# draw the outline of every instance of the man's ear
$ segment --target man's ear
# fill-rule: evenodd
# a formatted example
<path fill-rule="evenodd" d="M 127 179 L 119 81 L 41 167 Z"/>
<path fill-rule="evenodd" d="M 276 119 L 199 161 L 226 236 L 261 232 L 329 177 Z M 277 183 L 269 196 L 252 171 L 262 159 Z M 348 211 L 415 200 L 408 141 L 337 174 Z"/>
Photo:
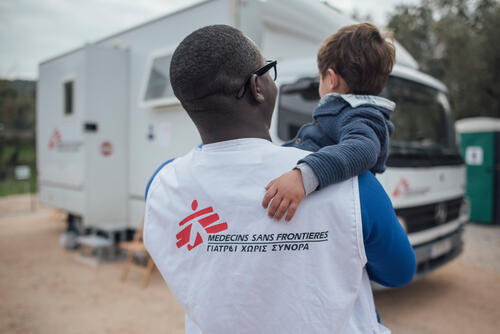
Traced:
<path fill-rule="evenodd" d="M 261 80 L 259 80 L 259 76 L 255 74 L 253 74 L 250 78 L 250 85 L 249 83 L 251 95 L 255 101 L 259 103 L 263 103 L 265 99 L 263 93 L 263 89 Z"/>

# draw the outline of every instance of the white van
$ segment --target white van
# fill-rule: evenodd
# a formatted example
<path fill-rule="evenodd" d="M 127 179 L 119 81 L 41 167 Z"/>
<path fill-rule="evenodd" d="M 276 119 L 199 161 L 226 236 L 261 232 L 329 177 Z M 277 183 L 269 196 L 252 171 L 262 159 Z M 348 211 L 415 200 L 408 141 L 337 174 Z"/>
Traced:
<path fill-rule="evenodd" d="M 381 95 L 395 102 L 397 106 L 391 117 L 395 127 L 391 140 L 386 172 L 377 176 L 391 199 L 400 222 L 406 231 L 415 251 L 417 262 L 417 274 L 423 274 L 453 259 L 461 253 L 463 245 L 462 238 L 463 224 L 468 221 L 468 203 L 465 198 L 465 168 L 455 141 L 454 124 L 446 95 L 447 89 L 441 82 L 412 68 L 396 65 Z M 278 64 L 278 79 L 279 95 L 271 130 L 273 142 L 282 143 L 293 138 L 301 125 L 311 121 L 312 111 L 319 101 L 318 88 L 319 83 L 317 66 L 314 58 L 284 61 Z"/>
<path fill-rule="evenodd" d="M 202 142 L 195 127 L 173 94 L 169 80 L 169 66 L 172 53 L 183 38 L 196 29 L 211 24 L 228 24 L 238 28 L 255 41 L 267 58 L 277 59 L 281 91 L 273 125 L 273 137 L 277 144 L 291 137 L 300 124 L 311 119 L 310 113 L 315 105 L 315 86 L 316 68 L 313 59 L 294 62 L 293 59 L 314 56 L 324 39 L 341 27 L 357 22 L 323 2 L 310 0 L 207 0 L 57 56 L 40 64 L 37 94 L 37 158 L 39 199 L 41 203 L 69 212 L 69 222 L 78 221 L 86 229 L 118 232 L 139 227 L 144 210 L 144 195 L 147 183 L 156 168 L 168 159 L 182 155 Z M 446 137 L 454 135 L 447 130 L 450 117 L 443 85 L 418 71 L 418 65 L 408 52 L 396 42 L 396 67 L 387 92 L 392 95 L 409 97 L 408 92 L 418 88 L 422 95 L 415 95 L 407 105 L 396 99 L 400 106 L 395 115 L 396 130 L 388 172 L 380 176 L 409 232 L 410 238 L 416 248 L 422 266 L 429 269 L 444 258 L 449 259 L 460 251 L 460 225 L 465 219 L 457 216 L 462 209 L 464 170 L 451 141 L 442 144 L 443 137 L 426 137 L 417 131 L 426 128 L 422 123 L 436 125 L 444 121 Z M 303 108 L 291 111 L 285 107 L 289 98 L 299 98 Z M 421 97 L 430 94 L 437 99 L 430 110 Z M 402 129 L 418 127 L 412 137 L 405 137 Z M 430 149 L 434 141 L 439 141 L 438 154 Z M 303 92 L 291 93 L 297 85 L 304 85 Z M 419 114 L 428 114 L 429 119 L 412 118 Z"/>

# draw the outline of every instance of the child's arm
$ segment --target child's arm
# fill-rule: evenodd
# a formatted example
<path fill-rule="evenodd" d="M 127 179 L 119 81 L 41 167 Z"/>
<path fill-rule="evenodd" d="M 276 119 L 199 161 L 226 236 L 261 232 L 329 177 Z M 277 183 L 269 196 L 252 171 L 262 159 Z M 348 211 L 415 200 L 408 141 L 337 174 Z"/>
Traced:
<path fill-rule="evenodd" d="M 262 206 L 267 209 L 269 203 L 272 199 L 268 212 L 269 217 L 280 220 L 288 209 L 288 213 L 285 219 L 287 222 L 292 218 L 299 204 L 305 196 L 305 192 L 302 179 L 301 173 L 299 169 L 294 169 L 271 181 L 265 188 L 267 191 L 262 202 Z"/>
<path fill-rule="evenodd" d="M 303 198 L 318 187 L 317 185 L 308 193 L 305 188 L 306 183 L 302 180 L 306 175 L 315 179 L 320 188 L 343 181 L 351 177 L 364 173 L 376 164 L 381 149 L 380 138 L 384 140 L 388 135 L 387 128 L 383 116 L 375 113 L 354 113 L 342 122 L 340 139 L 338 144 L 324 147 L 299 161 L 299 166 L 306 166 L 310 169 L 306 171 L 301 169 L 302 173 L 295 169 L 270 182 L 266 187 L 267 191 L 262 204 L 264 208 L 268 207 L 270 201 L 272 201 L 268 211 L 269 216 L 279 220 L 288 211 L 285 221 L 290 221 Z"/>
<path fill-rule="evenodd" d="M 271 200 L 274 198 L 268 212 L 269 216 L 274 218 L 280 220 L 288 209 L 288 211 L 285 220 L 290 221 L 293 217 L 298 206 L 304 197 L 314 191 L 318 186 L 318 180 L 312 169 L 305 163 L 301 163 L 294 169 L 271 181 L 265 188 L 267 191 L 264 197 L 262 204 L 264 208 L 268 207 Z"/>
<path fill-rule="evenodd" d="M 314 171 L 319 181 L 319 185 L 318 189 L 346 180 L 351 177 L 359 175 L 369 170 L 375 166 L 381 151 L 381 141 L 388 140 L 388 130 L 383 116 L 375 113 L 365 113 L 354 113 L 342 122 L 339 143 L 335 145 L 326 146 L 300 160 L 299 163 L 307 163 Z"/>

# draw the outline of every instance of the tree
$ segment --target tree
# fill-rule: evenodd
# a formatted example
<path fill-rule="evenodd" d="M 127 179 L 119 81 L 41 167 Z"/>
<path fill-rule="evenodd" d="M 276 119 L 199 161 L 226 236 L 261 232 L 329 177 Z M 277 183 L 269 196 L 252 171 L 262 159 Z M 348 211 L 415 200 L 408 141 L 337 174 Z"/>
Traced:
<path fill-rule="evenodd" d="M 401 5 L 397 7 L 390 17 L 388 26 L 394 31 L 395 37 L 414 56 L 421 66 L 422 70 L 442 80 L 448 87 L 456 118 L 476 116 L 487 116 L 500 117 L 500 44 L 500 27 L 497 22 L 500 22 L 500 3 L 496 0 L 479 0 L 474 2 L 467 0 L 422 0 L 419 5 Z"/>
<path fill-rule="evenodd" d="M 0 180 L 7 175 L 4 165 L 6 161 L 15 161 L 21 145 L 34 147 L 35 115 L 35 89 L 36 83 L 32 81 L 16 80 L 11 81 L 5 80 L 0 80 L 0 176 Z M 14 152 L 10 154 L 10 157 L 5 156 L 4 149 L 8 146 L 14 147 Z M 22 133 L 29 134 L 22 137 Z"/>
<path fill-rule="evenodd" d="M 0 80 L 0 121 L 4 126 L 6 130 L 34 130 L 35 122 L 35 82 L 31 81 L 17 80 L 10 81 L 6 80 Z"/>

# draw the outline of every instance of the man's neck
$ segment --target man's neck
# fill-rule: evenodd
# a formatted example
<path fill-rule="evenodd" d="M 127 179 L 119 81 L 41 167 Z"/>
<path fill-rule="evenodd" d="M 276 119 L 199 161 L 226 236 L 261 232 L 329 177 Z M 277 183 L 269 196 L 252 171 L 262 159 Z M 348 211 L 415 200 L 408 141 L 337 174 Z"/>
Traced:
<path fill-rule="evenodd" d="M 266 113 L 259 109 L 254 107 L 249 107 L 240 103 L 230 107 L 225 108 L 221 107 L 218 111 L 214 112 L 210 110 L 194 113 L 190 115 L 196 125 L 204 144 L 207 144 L 236 139 L 249 138 L 260 138 L 272 141 L 269 133 L 270 121 L 271 120 L 262 115 L 269 114 L 269 118 L 272 112 Z"/>
<path fill-rule="evenodd" d="M 221 133 L 213 134 L 215 133 L 205 134 L 201 134 L 202 140 L 204 144 L 208 144 L 237 139 L 252 138 L 259 138 L 271 141 L 271 138 L 268 131 L 250 131 L 247 129 L 239 129 L 239 131 L 227 131 L 227 133 Z"/>

